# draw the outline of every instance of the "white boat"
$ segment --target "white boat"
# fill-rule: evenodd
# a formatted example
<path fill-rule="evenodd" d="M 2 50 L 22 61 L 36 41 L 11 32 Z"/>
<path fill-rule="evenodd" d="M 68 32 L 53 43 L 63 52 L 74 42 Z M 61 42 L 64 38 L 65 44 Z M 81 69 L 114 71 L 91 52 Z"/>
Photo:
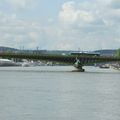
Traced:
<path fill-rule="evenodd" d="M 30 67 L 31 66 L 29 62 L 23 62 L 22 65 L 22 67 Z"/>
<path fill-rule="evenodd" d="M 110 67 L 110 65 L 108 64 L 103 64 L 98 66 L 100 67 L 98 68 L 109 69 Z"/>
<path fill-rule="evenodd" d="M 11 60 L 7 59 L 0 59 L 0 66 L 7 66 L 5 67 L 10 66 L 20 66 L 20 64 L 18 64 Z"/>

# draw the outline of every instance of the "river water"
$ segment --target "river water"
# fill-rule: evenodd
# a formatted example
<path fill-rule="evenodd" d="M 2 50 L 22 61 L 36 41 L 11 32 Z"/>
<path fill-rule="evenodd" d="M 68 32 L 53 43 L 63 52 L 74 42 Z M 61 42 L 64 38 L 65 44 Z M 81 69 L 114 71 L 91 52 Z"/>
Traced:
<path fill-rule="evenodd" d="M 52 67 L 47 67 L 4 67 L 0 67 L 0 120 L 120 120 L 120 71 L 115 70 L 111 69 L 101 69 L 93 67 L 86 67 L 86 72 L 82 73 L 76 72 L 71 72 L 73 68 L 72 66 L 64 66 Z"/>

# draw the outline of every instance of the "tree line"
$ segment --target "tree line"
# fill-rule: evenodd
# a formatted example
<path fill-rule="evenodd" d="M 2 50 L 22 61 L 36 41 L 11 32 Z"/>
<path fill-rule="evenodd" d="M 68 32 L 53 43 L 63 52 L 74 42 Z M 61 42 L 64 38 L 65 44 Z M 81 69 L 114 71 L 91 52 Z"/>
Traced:
<path fill-rule="evenodd" d="M 120 47 L 117 51 L 116 56 L 119 57 L 120 57 Z"/>

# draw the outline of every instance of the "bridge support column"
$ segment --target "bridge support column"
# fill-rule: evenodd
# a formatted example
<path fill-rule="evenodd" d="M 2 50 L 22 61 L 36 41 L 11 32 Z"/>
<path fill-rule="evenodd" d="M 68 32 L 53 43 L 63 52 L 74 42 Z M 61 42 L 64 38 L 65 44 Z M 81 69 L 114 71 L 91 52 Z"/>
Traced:
<path fill-rule="evenodd" d="M 80 68 L 76 67 L 74 67 L 78 69 L 76 71 L 79 72 L 85 72 L 85 69 L 82 68 L 82 66 L 78 67 Z"/>
<path fill-rule="evenodd" d="M 75 68 L 77 68 L 77 72 L 84 72 L 86 70 L 82 68 L 83 66 L 79 59 L 76 59 L 76 61 L 74 65 Z"/>

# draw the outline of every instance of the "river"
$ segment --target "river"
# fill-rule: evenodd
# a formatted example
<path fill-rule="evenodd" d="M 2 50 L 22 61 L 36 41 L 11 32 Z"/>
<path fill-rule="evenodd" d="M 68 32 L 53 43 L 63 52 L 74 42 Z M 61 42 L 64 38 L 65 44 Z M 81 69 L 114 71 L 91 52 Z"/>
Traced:
<path fill-rule="evenodd" d="M 120 71 L 115 70 L 111 69 L 101 69 L 93 67 L 85 67 L 86 72 L 82 73 L 76 72 L 71 72 L 73 68 L 72 66 L 58 66 L 54 67 L 48 66 L 42 67 L 0 67 L 0 120 L 120 120 Z"/>

